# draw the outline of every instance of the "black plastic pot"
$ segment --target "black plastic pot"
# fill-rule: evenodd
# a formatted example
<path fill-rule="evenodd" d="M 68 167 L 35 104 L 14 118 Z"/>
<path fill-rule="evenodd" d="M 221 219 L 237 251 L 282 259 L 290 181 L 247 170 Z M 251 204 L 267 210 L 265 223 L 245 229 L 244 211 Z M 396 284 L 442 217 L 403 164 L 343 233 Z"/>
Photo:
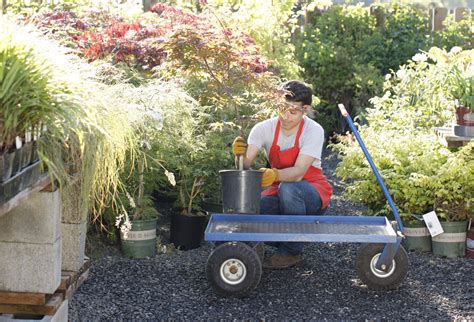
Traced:
<path fill-rule="evenodd" d="M 27 167 L 31 162 L 33 146 L 33 143 L 31 142 L 27 143 L 25 143 L 22 148 L 22 157 L 21 161 L 22 165 L 22 169 Z"/>
<path fill-rule="evenodd" d="M 13 161 L 12 172 L 12 176 L 16 175 L 17 173 L 21 171 L 22 163 L 22 152 L 23 152 L 22 148 L 18 149 L 17 149 L 13 152 L 15 156 Z"/>
<path fill-rule="evenodd" d="M 34 170 L 35 164 L 33 164 L 23 169 L 21 173 L 22 174 L 22 178 L 21 182 L 20 191 L 25 189 L 32 185 L 32 175 Z"/>
<path fill-rule="evenodd" d="M 173 213 L 171 219 L 170 236 L 170 240 L 176 248 L 183 250 L 189 250 L 194 249 L 200 247 L 202 241 L 207 220 L 207 216 L 192 216 L 184 215 L 177 213 Z"/>
<path fill-rule="evenodd" d="M 222 170 L 220 171 L 222 187 L 223 213 L 230 213 L 258 214 L 260 210 L 260 201 L 262 173 L 261 171 L 253 170 L 246 170 L 242 171 L 238 170 Z"/>
<path fill-rule="evenodd" d="M 0 183 L 7 181 L 11 176 L 12 174 L 13 165 L 14 157 L 15 157 L 14 153 L 9 153 L 5 152 L 1 154 L 0 155 Z"/>
<path fill-rule="evenodd" d="M 6 181 L 0 184 L 0 196 L 1 194 L 0 201 L 3 203 L 8 201 L 18 194 L 20 191 L 22 177 L 22 173 L 19 173 L 14 176 L 13 176 Z"/>
<path fill-rule="evenodd" d="M 39 161 L 38 150 L 38 143 L 37 141 L 33 141 L 32 144 L 31 162 L 32 163 Z"/>

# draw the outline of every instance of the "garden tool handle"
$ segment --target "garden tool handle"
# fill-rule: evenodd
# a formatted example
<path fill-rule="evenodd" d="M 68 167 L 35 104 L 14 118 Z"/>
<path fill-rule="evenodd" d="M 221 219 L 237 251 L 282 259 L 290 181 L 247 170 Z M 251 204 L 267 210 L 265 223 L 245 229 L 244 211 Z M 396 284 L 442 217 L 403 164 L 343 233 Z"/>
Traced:
<path fill-rule="evenodd" d="M 349 127 L 352 131 L 364 154 L 386 198 L 389 204 L 395 218 L 397 222 L 401 233 L 404 233 L 404 228 L 400 216 L 392 198 L 384 182 L 367 149 L 359 133 L 350 116 L 345 108 L 343 104 L 338 104 L 339 109 L 341 113 L 344 117 Z"/>
<path fill-rule="evenodd" d="M 342 115 L 345 117 L 349 115 L 344 105 L 342 104 L 338 104 L 339 109 Z"/>
<path fill-rule="evenodd" d="M 244 166 L 243 164 L 244 162 L 243 155 L 239 155 L 238 158 L 238 167 L 239 171 L 240 171 L 244 170 Z"/>

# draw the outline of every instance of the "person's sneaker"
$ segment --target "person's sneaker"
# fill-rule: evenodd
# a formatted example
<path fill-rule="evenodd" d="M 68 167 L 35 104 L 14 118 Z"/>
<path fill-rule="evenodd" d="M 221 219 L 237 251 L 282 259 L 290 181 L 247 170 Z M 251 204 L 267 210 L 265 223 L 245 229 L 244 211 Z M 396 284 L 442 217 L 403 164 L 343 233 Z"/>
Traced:
<path fill-rule="evenodd" d="M 292 255 L 282 254 L 276 253 L 270 257 L 265 259 L 263 263 L 263 268 L 276 269 L 283 269 L 302 264 L 303 260 L 302 256 L 300 255 Z"/>

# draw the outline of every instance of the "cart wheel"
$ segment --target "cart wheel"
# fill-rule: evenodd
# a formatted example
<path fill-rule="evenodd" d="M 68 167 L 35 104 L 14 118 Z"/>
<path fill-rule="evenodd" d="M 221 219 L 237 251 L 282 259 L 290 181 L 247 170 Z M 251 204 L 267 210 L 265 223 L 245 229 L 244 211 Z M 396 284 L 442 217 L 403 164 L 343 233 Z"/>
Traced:
<path fill-rule="evenodd" d="M 250 245 L 249 246 L 254 249 L 254 250 L 257 254 L 261 262 L 263 263 L 264 258 L 265 254 L 265 250 L 264 243 L 262 242 L 252 242 L 248 244 Z"/>
<path fill-rule="evenodd" d="M 408 270 L 408 257 L 404 248 L 400 245 L 398 250 L 392 262 L 392 264 L 387 272 L 377 269 L 375 265 L 384 248 L 385 244 L 365 244 L 359 250 L 356 260 L 356 265 L 357 273 L 362 282 L 372 289 L 377 290 L 383 290 L 396 289 L 405 278 Z"/>
<path fill-rule="evenodd" d="M 238 242 L 229 242 L 220 245 L 213 250 L 208 259 L 206 268 L 207 278 L 216 292 L 220 295 L 228 297 L 235 297 L 240 298 L 246 296 L 256 288 L 260 280 L 262 272 L 262 267 L 261 262 L 256 252 L 249 245 Z"/>

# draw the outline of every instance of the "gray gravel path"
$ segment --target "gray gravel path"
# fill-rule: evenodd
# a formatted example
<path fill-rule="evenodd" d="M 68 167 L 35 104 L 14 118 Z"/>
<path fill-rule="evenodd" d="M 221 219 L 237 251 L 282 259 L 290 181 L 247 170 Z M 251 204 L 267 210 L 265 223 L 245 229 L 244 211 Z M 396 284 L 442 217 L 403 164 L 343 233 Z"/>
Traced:
<path fill-rule="evenodd" d="M 410 267 L 408 275 L 399 290 L 383 292 L 369 291 L 357 277 L 354 265 L 358 244 L 317 243 L 308 245 L 305 250 L 305 262 L 303 266 L 279 271 L 265 270 L 258 288 L 248 298 L 240 299 L 219 298 L 212 290 L 205 277 L 205 264 L 211 249 L 206 245 L 191 251 L 162 254 L 150 259 L 132 260 L 116 256 L 109 256 L 94 262 L 89 278 L 76 292 L 69 306 L 70 321 L 117 320 L 206 320 L 210 319 L 251 320 L 276 319 L 280 320 L 321 319 L 349 320 L 360 319 L 412 319 L 435 320 L 474 319 L 474 260 L 464 259 L 447 259 L 421 253 L 409 253 Z M 333 154 L 325 157 L 325 171 L 335 188 L 335 192 L 328 215 L 339 214 L 364 214 L 364 207 L 342 199 L 341 194 L 345 186 L 330 174 L 338 162 Z"/>

